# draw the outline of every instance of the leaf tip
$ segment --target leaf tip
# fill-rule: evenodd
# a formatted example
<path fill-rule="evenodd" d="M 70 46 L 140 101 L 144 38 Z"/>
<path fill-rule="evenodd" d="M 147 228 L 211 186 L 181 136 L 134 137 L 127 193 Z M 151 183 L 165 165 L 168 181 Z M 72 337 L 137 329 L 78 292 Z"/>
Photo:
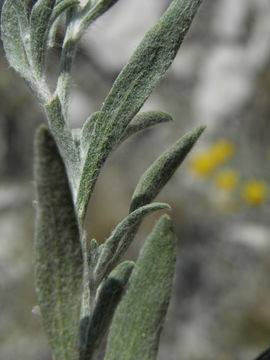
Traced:
<path fill-rule="evenodd" d="M 162 215 L 158 221 L 158 224 L 166 230 L 170 231 L 174 231 L 174 229 L 173 222 L 171 218 L 168 214 L 163 214 L 165 215 Z"/>

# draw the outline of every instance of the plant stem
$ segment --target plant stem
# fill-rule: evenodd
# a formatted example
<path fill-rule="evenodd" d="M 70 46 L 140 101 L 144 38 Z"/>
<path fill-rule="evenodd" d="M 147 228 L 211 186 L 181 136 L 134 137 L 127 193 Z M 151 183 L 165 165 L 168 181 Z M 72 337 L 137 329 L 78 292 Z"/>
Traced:
<path fill-rule="evenodd" d="M 61 56 L 60 67 L 60 72 L 57 84 L 56 92 L 59 96 L 60 99 L 63 106 L 63 110 L 65 117 L 68 109 L 68 91 L 71 78 L 71 71 L 74 57 L 75 57 L 78 42 L 80 38 L 78 30 L 78 16 L 77 9 L 72 9 L 68 12 L 67 17 L 68 19 L 72 18 L 74 20 L 67 20 L 67 24 L 68 23 L 63 45 Z"/>

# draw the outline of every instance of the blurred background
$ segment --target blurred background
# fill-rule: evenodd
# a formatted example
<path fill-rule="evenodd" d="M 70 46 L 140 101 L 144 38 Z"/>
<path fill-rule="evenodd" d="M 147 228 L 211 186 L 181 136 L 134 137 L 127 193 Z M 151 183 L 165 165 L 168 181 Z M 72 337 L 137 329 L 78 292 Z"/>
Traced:
<path fill-rule="evenodd" d="M 173 296 L 161 340 L 159 360 L 250 360 L 270 345 L 270 226 L 269 222 L 270 208 L 270 21 L 270 0 L 204 0 L 202 5 L 171 69 L 147 102 L 142 110 L 161 110 L 171 113 L 175 119 L 173 123 L 160 125 L 141 133 L 126 141 L 109 159 L 102 173 L 89 209 L 88 229 L 101 243 L 114 227 L 127 213 L 133 190 L 140 176 L 159 154 L 187 131 L 198 125 L 207 125 L 207 129 L 192 152 L 159 197 L 158 200 L 170 203 L 178 239 L 178 257 Z M 50 360 L 51 356 L 41 324 L 40 318 L 32 313 L 36 300 L 33 283 L 33 263 L 34 195 L 32 169 L 34 131 L 45 118 L 24 82 L 8 65 L 1 47 L 0 68 L 0 304 L 0 360 Z M 99 109 L 115 78 L 146 32 L 156 22 L 171 0 L 120 0 L 111 11 L 96 22 L 82 40 L 74 67 L 70 121 L 72 128 L 80 127 L 89 114 Z M 157 217 L 151 216 L 144 224 L 126 257 L 134 259 Z M 48 69 L 53 74 L 57 73 L 61 43 L 51 51 Z"/>

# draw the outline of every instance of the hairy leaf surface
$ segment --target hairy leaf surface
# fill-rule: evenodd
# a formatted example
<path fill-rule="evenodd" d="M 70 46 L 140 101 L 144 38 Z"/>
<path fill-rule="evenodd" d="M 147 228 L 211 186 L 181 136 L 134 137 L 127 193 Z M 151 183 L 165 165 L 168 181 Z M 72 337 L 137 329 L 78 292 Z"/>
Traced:
<path fill-rule="evenodd" d="M 77 206 L 80 218 L 84 219 L 89 199 L 91 194 L 98 174 L 107 157 L 117 142 L 122 136 L 129 123 L 140 109 L 149 96 L 156 85 L 164 75 L 171 64 L 180 46 L 196 12 L 202 0 L 174 0 L 159 21 L 146 35 L 138 47 L 128 63 L 121 72 L 116 80 L 101 109 L 99 118 L 97 119 L 95 127 L 95 137 L 92 138 L 82 173 L 82 178 L 77 197 Z"/>
<path fill-rule="evenodd" d="M 189 132 L 181 138 L 160 156 L 146 171 L 142 176 L 133 194 L 130 211 L 134 211 L 135 209 L 152 201 L 169 180 L 188 154 L 205 128 L 206 127 L 199 127 L 194 130 Z"/>
<path fill-rule="evenodd" d="M 67 125 L 64 117 L 62 113 L 62 106 L 60 100 L 58 96 L 55 96 L 50 102 L 45 105 L 45 109 L 47 113 L 48 117 L 49 126 L 52 133 L 57 142 L 59 148 L 62 156 L 65 160 L 66 164 L 70 177 L 69 179 L 74 189 L 78 180 L 79 172 L 79 163 L 80 159 L 78 146 L 76 145 L 76 141 L 72 136 L 72 134 Z"/>
<path fill-rule="evenodd" d="M 55 356 L 56 360 L 73 360 L 77 358 L 78 335 L 81 302 L 83 267 L 83 259 L 78 225 L 65 168 L 57 147 L 48 129 L 43 125 L 37 132 L 35 144 L 35 174 L 37 197 L 37 210 L 35 244 L 35 281 L 38 298 L 45 329 Z"/>
<path fill-rule="evenodd" d="M 37 75 L 40 76 L 43 74 L 44 70 L 45 53 L 47 45 L 47 39 L 49 32 L 49 28 L 50 18 L 55 4 L 55 0 L 38 0 L 33 7 L 31 12 L 30 21 L 30 31 L 31 53 L 33 64 L 35 70 Z"/>
<path fill-rule="evenodd" d="M 24 0 L 6 0 L 4 4 L 2 9 L 1 20 L 1 34 L 4 47 L 7 58 L 11 66 L 23 76 L 27 81 L 31 82 L 31 74 L 29 65 L 25 49 L 24 44 L 27 40 L 29 30 L 25 4 Z"/>
<path fill-rule="evenodd" d="M 126 129 L 121 139 L 121 143 L 123 141 L 134 134 L 145 129 L 153 126 L 157 124 L 172 121 L 173 119 L 171 115 L 160 111 L 146 111 L 148 112 L 143 112 L 136 115 L 129 124 Z"/>
<path fill-rule="evenodd" d="M 175 265 L 175 237 L 172 226 L 172 222 L 168 216 L 164 215 L 159 221 L 152 232 L 147 239 L 138 259 L 129 281 L 127 291 L 116 310 L 109 336 L 105 360 L 155 360 L 156 358 L 160 334 L 164 321 L 170 297 Z"/>
<path fill-rule="evenodd" d="M 50 21 L 50 25 L 52 25 L 55 20 L 60 16 L 68 9 L 69 9 L 74 6 L 79 4 L 81 2 L 78 0 L 63 0 L 61 1 L 55 2 L 55 6 L 49 20 Z"/>
<path fill-rule="evenodd" d="M 85 333 L 84 345 L 81 354 L 80 360 L 90 360 L 95 352 L 98 348 L 110 325 L 115 310 L 124 292 L 128 280 L 135 263 L 129 261 L 125 261 L 117 266 L 110 274 L 102 286 L 99 292 L 96 304 Z"/>
<path fill-rule="evenodd" d="M 85 122 L 82 128 L 81 135 L 81 148 L 83 157 L 84 157 L 88 150 L 90 142 L 91 142 L 91 137 L 94 136 L 93 132 L 96 121 L 98 118 L 100 114 L 99 112 L 95 112 L 89 116 Z"/>
<path fill-rule="evenodd" d="M 98 18 L 112 7 L 118 0 L 98 0 L 93 7 L 90 7 L 90 10 L 88 10 L 84 17 L 82 21 L 82 31 L 84 30 L 93 22 Z"/>
<path fill-rule="evenodd" d="M 146 172 L 142 176 L 134 192 L 130 208 L 131 214 L 138 208 L 154 200 L 154 199 L 170 179 L 176 170 L 180 165 L 204 129 L 204 127 L 199 127 L 188 133 L 179 140 L 160 156 Z M 114 256 L 111 260 L 113 264 L 117 263 L 129 247 L 132 242 L 142 220 L 138 217 L 135 222 L 128 228 L 121 240 Z"/>
<path fill-rule="evenodd" d="M 102 280 L 115 265 L 119 258 L 118 252 L 122 247 L 121 242 L 123 238 L 129 231 L 129 229 L 133 228 L 134 224 L 141 222 L 144 217 L 152 212 L 164 209 L 170 209 L 169 205 L 162 203 L 153 203 L 141 207 L 136 210 L 128 215 L 125 219 L 121 221 L 112 233 L 110 237 L 106 241 L 104 245 L 97 264 L 95 273 L 98 283 Z"/>

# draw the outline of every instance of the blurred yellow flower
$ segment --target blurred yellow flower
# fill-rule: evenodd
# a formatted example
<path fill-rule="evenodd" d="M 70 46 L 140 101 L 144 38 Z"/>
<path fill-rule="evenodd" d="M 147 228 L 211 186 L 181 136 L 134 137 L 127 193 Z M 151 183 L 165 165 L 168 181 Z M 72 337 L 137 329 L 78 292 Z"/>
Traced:
<path fill-rule="evenodd" d="M 209 175 L 214 171 L 216 167 L 215 162 L 213 162 L 213 159 L 206 153 L 203 153 L 199 154 L 191 160 L 190 166 L 194 173 L 199 176 L 204 177 L 208 176 Z"/>
<path fill-rule="evenodd" d="M 231 142 L 224 140 L 219 140 L 206 150 L 194 156 L 190 163 L 190 167 L 195 174 L 202 177 L 206 177 L 212 174 L 216 169 L 219 166 L 225 162 L 233 155 L 235 146 Z"/>
<path fill-rule="evenodd" d="M 218 166 L 226 161 L 233 155 L 235 148 L 234 144 L 226 140 L 220 140 L 216 142 L 215 142 L 209 150 L 208 150 L 210 155 L 215 161 Z"/>
<path fill-rule="evenodd" d="M 232 191 L 237 185 L 239 181 L 239 176 L 237 172 L 231 169 L 225 169 L 218 174 L 215 179 L 215 183 L 218 188 L 222 190 L 228 191 Z"/>
<path fill-rule="evenodd" d="M 267 197 L 268 190 L 267 186 L 265 182 L 261 180 L 249 180 L 243 187 L 242 192 L 242 196 L 245 202 L 248 204 L 252 206 L 258 206 L 262 204 L 266 201 Z"/>

